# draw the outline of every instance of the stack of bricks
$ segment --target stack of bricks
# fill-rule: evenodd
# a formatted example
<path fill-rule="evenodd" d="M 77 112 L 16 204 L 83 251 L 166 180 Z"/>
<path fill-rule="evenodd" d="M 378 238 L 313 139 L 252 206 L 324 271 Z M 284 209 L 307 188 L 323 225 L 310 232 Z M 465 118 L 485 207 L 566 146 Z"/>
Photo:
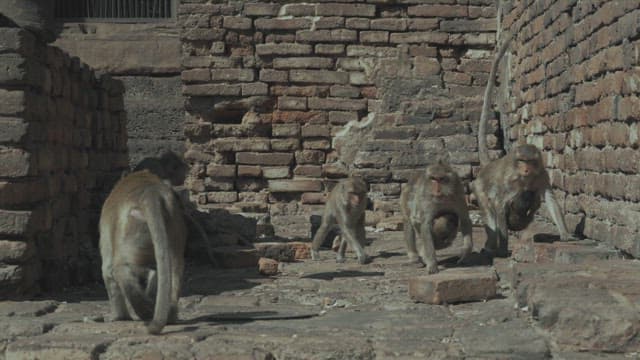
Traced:
<path fill-rule="evenodd" d="M 640 204 L 640 135 L 638 123 L 640 119 L 640 38 L 640 1 L 545 1 L 538 0 L 531 2 L 520 1 L 504 5 L 502 27 L 518 35 L 512 45 L 513 57 L 507 70 L 514 84 L 508 89 L 505 123 L 510 141 L 530 142 L 543 149 L 545 162 L 550 171 L 551 181 L 566 212 L 570 227 L 590 238 L 606 241 L 635 256 L 640 256 Z"/>
<path fill-rule="evenodd" d="M 96 79 L 95 74 L 85 65 L 56 48 L 40 43 L 29 31 L 16 27 L 0 27 L 0 298 L 27 295 L 39 289 L 59 289 L 67 285 L 97 278 L 99 268 L 97 222 L 105 191 L 109 190 L 123 168 L 127 166 L 125 116 L 123 110 L 123 86 L 107 76 Z"/>
<path fill-rule="evenodd" d="M 367 214 L 368 223 L 373 224 L 397 213 L 400 190 L 410 173 L 423 168 L 442 155 L 449 158 L 465 179 L 469 180 L 478 163 L 476 129 L 495 40 L 496 10 L 493 0 L 444 0 L 398 3 L 346 0 L 339 3 L 313 2 L 288 4 L 284 2 L 212 2 L 204 0 L 188 0 L 180 4 L 178 17 L 183 48 L 183 93 L 187 99 L 186 135 L 188 140 L 186 156 L 193 167 L 187 184 L 201 208 L 223 208 L 250 214 L 269 214 L 277 235 L 289 237 L 309 237 L 309 216 L 319 212 L 327 192 L 335 182 L 351 173 L 362 175 L 371 185 L 372 206 Z M 491 145 L 499 147 L 499 139 L 495 136 Z"/>

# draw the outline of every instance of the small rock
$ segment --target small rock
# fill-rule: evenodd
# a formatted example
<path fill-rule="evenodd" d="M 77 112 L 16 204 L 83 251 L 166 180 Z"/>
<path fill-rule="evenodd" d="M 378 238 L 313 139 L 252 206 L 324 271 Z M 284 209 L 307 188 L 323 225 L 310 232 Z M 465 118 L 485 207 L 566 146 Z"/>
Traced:
<path fill-rule="evenodd" d="M 449 269 L 436 274 L 416 277 L 409 279 L 409 294 L 412 300 L 432 304 L 448 304 L 461 302 L 487 300 L 496 296 L 497 275 L 494 270 L 490 268 L 481 269 L 477 268 L 467 268 L 465 269 Z"/>
<path fill-rule="evenodd" d="M 311 258 L 310 251 L 310 243 L 302 242 L 291 242 L 287 244 L 296 251 L 295 252 L 294 259 L 297 260 L 309 259 Z"/>
<path fill-rule="evenodd" d="M 278 268 L 279 262 L 275 260 L 269 258 L 261 257 L 258 262 L 259 272 L 260 274 L 265 275 L 274 275 L 278 273 Z"/>

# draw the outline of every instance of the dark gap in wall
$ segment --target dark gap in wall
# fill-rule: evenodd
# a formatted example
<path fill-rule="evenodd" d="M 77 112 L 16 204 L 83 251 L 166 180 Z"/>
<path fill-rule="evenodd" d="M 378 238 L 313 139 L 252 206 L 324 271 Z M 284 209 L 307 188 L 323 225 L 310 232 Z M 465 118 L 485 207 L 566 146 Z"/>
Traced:
<path fill-rule="evenodd" d="M 241 124 L 245 111 L 235 110 L 217 109 L 213 111 L 213 113 L 208 120 L 215 124 Z"/>

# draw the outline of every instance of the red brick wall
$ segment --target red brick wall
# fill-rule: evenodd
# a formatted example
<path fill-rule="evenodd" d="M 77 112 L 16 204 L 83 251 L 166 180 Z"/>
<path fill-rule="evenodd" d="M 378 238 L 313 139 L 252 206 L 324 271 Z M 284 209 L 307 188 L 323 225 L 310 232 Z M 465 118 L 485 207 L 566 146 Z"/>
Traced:
<path fill-rule="evenodd" d="M 92 70 L 77 59 L 70 57 L 57 48 L 42 44 L 29 32 L 20 28 L 0 28 L 0 298 L 29 294 L 40 289 L 60 289 L 68 285 L 99 278 L 99 265 L 97 223 L 104 196 L 127 164 L 125 119 L 122 96 L 124 89 L 121 83 L 104 76 L 97 78 Z"/>
<path fill-rule="evenodd" d="M 182 75 L 187 114 L 186 135 L 188 140 L 186 156 L 193 166 L 188 185 L 201 208 L 224 208 L 258 217 L 269 214 L 279 236 L 309 237 L 309 216 L 320 211 L 326 192 L 336 180 L 351 172 L 365 176 L 370 185 L 371 208 L 367 215 L 369 225 L 397 213 L 399 189 L 410 173 L 434 161 L 439 156 L 447 156 L 467 181 L 477 163 L 476 125 L 495 39 L 496 9 L 492 0 L 445 0 L 396 3 L 343 1 L 339 3 L 315 2 L 289 4 L 285 2 L 225 3 L 190 0 L 179 7 L 184 69 Z M 500 148 L 500 138 L 493 136 L 492 148 Z"/>
<path fill-rule="evenodd" d="M 640 114 L 640 2 L 623 0 L 617 1 L 536 0 L 532 1 L 504 2 L 502 27 L 517 34 L 507 63 L 509 83 L 503 96 L 503 126 L 509 137 L 507 143 L 519 141 L 532 143 L 544 150 L 545 160 L 558 194 L 569 216 L 571 226 L 588 237 L 607 241 L 636 256 L 640 255 L 640 145 L 638 124 Z"/>

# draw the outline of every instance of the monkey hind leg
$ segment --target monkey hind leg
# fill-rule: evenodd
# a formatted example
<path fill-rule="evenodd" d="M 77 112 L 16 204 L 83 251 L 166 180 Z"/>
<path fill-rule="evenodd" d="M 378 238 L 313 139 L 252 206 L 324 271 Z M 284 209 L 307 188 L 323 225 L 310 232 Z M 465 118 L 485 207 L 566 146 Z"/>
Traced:
<path fill-rule="evenodd" d="M 420 258 L 416 245 L 415 231 L 413 227 L 409 221 L 405 219 L 403 226 L 404 230 L 404 238 L 407 248 L 407 253 L 408 259 L 410 264 L 417 263 L 421 263 Z"/>
<path fill-rule="evenodd" d="M 152 319 L 154 314 L 154 297 L 150 297 L 151 293 L 155 293 L 155 285 L 147 283 L 150 281 L 155 281 L 155 276 L 151 274 L 149 269 L 135 265 L 127 264 L 116 267 L 114 274 L 118 283 L 123 291 L 126 298 L 128 300 L 137 316 L 144 321 L 148 321 Z"/>

